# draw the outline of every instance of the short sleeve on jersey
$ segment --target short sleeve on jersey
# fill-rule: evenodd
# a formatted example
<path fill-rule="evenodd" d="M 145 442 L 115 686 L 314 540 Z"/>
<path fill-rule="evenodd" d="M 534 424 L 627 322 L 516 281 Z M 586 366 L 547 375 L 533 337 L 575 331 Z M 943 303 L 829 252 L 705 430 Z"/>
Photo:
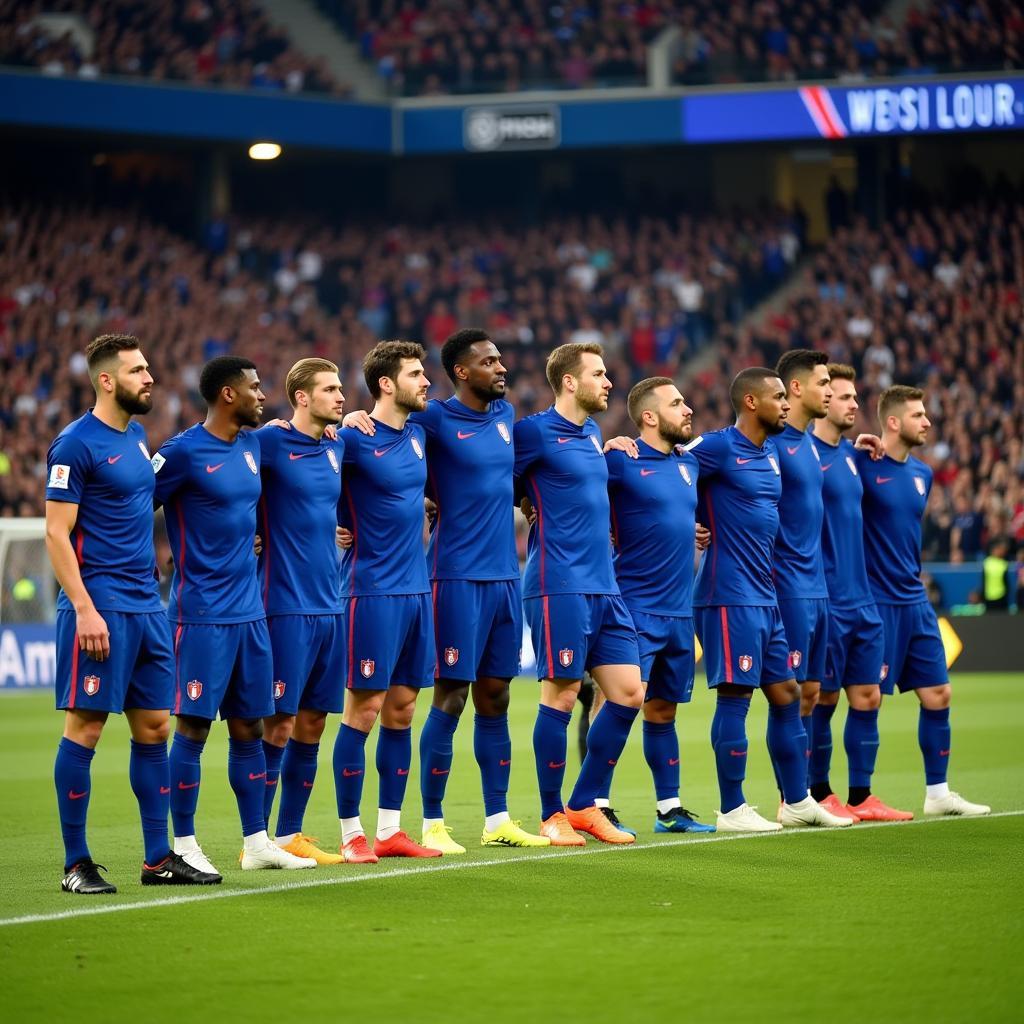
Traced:
<path fill-rule="evenodd" d="M 47 458 L 47 475 L 46 500 L 76 504 L 80 504 L 84 486 L 92 465 L 92 458 L 84 443 L 77 437 L 65 434 L 57 438 L 51 446 Z"/>

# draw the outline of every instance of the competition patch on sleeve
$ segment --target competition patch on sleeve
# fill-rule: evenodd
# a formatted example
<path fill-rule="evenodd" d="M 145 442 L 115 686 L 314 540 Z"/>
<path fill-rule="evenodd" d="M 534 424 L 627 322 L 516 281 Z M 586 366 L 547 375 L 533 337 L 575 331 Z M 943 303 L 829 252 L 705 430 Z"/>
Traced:
<path fill-rule="evenodd" d="M 68 489 L 70 476 L 70 469 L 69 465 L 55 464 L 51 466 L 50 475 L 47 486 L 53 489 Z"/>
<path fill-rule="evenodd" d="M 151 457 L 151 463 L 154 473 L 159 473 L 166 460 L 159 452 Z"/>

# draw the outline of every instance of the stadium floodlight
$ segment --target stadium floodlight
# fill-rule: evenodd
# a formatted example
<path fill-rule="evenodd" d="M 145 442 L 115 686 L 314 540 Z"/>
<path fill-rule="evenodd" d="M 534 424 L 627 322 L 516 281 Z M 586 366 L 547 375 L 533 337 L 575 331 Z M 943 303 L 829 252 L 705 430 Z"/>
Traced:
<path fill-rule="evenodd" d="M 279 144 L 271 142 L 256 142 L 249 147 L 248 154 L 251 159 L 256 160 L 272 160 L 277 158 L 281 154 L 282 150 Z"/>

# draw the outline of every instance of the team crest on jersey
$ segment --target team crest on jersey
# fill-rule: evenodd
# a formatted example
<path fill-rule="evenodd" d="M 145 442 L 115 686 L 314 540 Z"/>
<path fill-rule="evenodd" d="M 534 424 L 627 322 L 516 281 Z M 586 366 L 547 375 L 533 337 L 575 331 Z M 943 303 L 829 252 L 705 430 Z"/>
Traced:
<path fill-rule="evenodd" d="M 924 496 L 926 491 L 924 479 L 915 475 L 914 479 L 915 487 L 918 492 L 922 496 Z"/>
<path fill-rule="evenodd" d="M 795 669 L 799 668 L 802 660 L 802 654 L 800 650 L 789 651 L 789 667 Z"/>
<path fill-rule="evenodd" d="M 93 675 L 84 676 L 83 683 L 83 690 L 88 696 L 92 696 L 96 694 L 100 687 L 100 677 Z"/>
<path fill-rule="evenodd" d="M 140 440 L 138 443 L 139 450 L 140 450 L 143 456 L 147 461 L 151 460 L 151 456 L 146 447 L 144 443 Z"/>
<path fill-rule="evenodd" d="M 282 681 L 278 680 L 274 682 L 273 689 L 273 696 L 275 700 L 279 700 L 284 696 L 286 689 L 286 684 Z"/>
<path fill-rule="evenodd" d="M 197 701 L 201 695 L 203 690 L 203 685 L 201 681 L 197 680 L 190 680 L 186 686 L 186 691 L 189 698 L 193 701 Z"/>
<path fill-rule="evenodd" d="M 889 672 L 889 668 L 888 664 L 883 664 L 881 668 L 880 677 L 880 681 L 883 682 L 885 681 L 887 677 Z"/>
<path fill-rule="evenodd" d="M 779 466 L 774 456 L 769 455 L 768 460 L 776 475 L 780 475 L 780 471 Z"/>
<path fill-rule="evenodd" d="M 360 669 L 361 675 L 365 678 L 369 678 L 373 676 L 375 669 L 375 661 L 372 659 L 365 659 L 360 661 Z"/>
<path fill-rule="evenodd" d="M 741 655 L 738 659 L 738 665 L 742 672 L 747 672 L 752 668 L 753 660 L 751 656 L 747 655 Z"/>
<path fill-rule="evenodd" d="M 680 474 L 688 486 L 692 486 L 692 480 L 687 467 L 683 464 L 679 464 L 678 467 Z"/>
<path fill-rule="evenodd" d="M 506 423 L 500 422 L 497 425 L 497 429 L 500 435 L 506 444 L 511 444 L 511 436 Z"/>
<path fill-rule="evenodd" d="M 251 452 L 247 451 L 244 454 L 245 460 L 251 471 L 254 475 L 258 475 L 258 468 L 254 457 Z"/>
<path fill-rule="evenodd" d="M 411 445 L 417 457 L 422 460 L 424 456 L 422 448 L 417 438 L 413 437 L 411 440 Z"/>
<path fill-rule="evenodd" d="M 444 649 L 444 660 L 446 665 L 450 667 L 455 665 L 459 659 L 459 652 L 458 648 L 448 647 Z"/>
<path fill-rule="evenodd" d="M 858 476 L 858 471 L 855 463 L 852 457 L 846 456 L 845 460 L 851 472 L 854 476 Z"/>
<path fill-rule="evenodd" d="M 573 663 L 574 653 L 572 649 L 561 649 L 559 652 L 559 662 L 562 667 L 567 668 Z"/>
<path fill-rule="evenodd" d="M 594 445 L 599 455 L 604 455 L 601 445 L 596 436 L 590 434 L 590 438 Z"/>
<path fill-rule="evenodd" d="M 332 449 L 328 449 L 327 454 L 328 460 L 333 470 L 336 474 L 339 473 L 339 465 L 335 453 Z"/>

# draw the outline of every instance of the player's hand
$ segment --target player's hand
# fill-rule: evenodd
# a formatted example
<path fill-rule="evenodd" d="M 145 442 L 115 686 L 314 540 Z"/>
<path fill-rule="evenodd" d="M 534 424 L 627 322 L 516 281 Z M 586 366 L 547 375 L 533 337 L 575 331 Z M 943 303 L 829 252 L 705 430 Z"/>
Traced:
<path fill-rule="evenodd" d="M 424 506 L 429 528 L 432 530 L 436 521 L 438 510 L 436 503 L 430 499 L 425 497 L 424 500 Z"/>
<path fill-rule="evenodd" d="M 621 451 L 631 458 L 635 459 L 638 458 L 639 450 L 635 440 L 625 436 L 617 436 L 606 441 L 603 451 L 606 453 L 613 450 Z"/>
<path fill-rule="evenodd" d="M 353 428 L 369 436 L 375 436 L 375 424 L 372 418 L 369 414 L 361 410 L 348 413 L 341 422 L 344 427 Z"/>
<path fill-rule="evenodd" d="M 256 534 L 254 537 L 254 554 L 258 557 L 261 553 L 263 548 L 262 539 L 260 535 Z"/>
<path fill-rule="evenodd" d="M 711 538 L 711 531 L 705 526 L 697 522 L 695 529 L 695 540 L 697 551 L 704 551 L 710 546 Z"/>
<path fill-rule="evenodd" d="M 882 459 L 885 453 L 881 439 L 876 435 L 864 433 L 857 436 L 855 443 L 855 448 L 870 452 L 872 460 L 876 461 Z"/>
<path fill-rule="evenodd" d="M 98 662 L 106 660 L 110 652 L 109 633 L 107 625 L 102 616 L 95 608 L 85 611 L 79 612 L 77 616 L 77 630 L 80 647 L 89 657 Z"/>
<path fill-rule="evenodd" d="M 536 510 L 528 498 L 524 497 L 520 504 L 520 510 L 530 526 L 534 525 L 537 519 L 537 515 Z"/>
<path fill-rule="evenodd" d="M 291 430 L 291 423 L 279 417 L 268 421 L 265 425 L 277 427 L 286 430 Z"/>
<path fill-rule="evenodd" d="M 336 543 L 338 548 L 343 551 L 352 547 L 354 540 L 354 535 L 348 529 L 341 527 L 336 527 Z"/>

